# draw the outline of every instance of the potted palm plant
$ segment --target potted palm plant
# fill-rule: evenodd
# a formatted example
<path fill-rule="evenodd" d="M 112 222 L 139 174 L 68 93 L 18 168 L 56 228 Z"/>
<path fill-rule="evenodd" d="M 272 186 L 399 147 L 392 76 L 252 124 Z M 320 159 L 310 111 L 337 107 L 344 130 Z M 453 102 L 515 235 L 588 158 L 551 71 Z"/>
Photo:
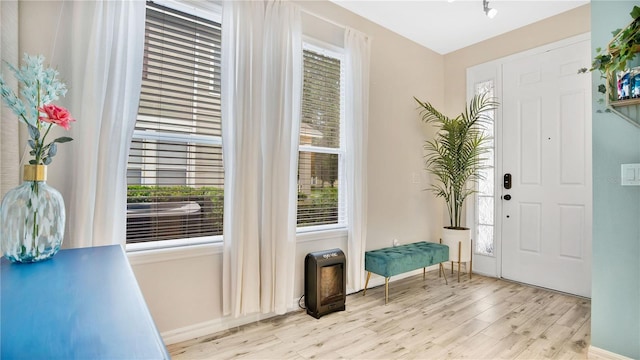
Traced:
<path fill-rule="evenodd" d="M 426 140 L 424 144 L 426 169 L 435 177 L 435 183 L 431 185 L 430 190 L 438 197 L 442 197 L 446 203 L 450 222 L 449 226 L 443 227 L 442 242 L 450 247 L 450 261 L 458 263 L 458 280 L 460 271 L 460 262 L 471 262 L 471 236 L 470 229 L 461 224 L 464 200 L 470 195 L 476 192 L 475 185 L 482 175 L 479 171 L 484 165 L 484 156 L 489 149 L 487 145 L 489 137 L 484 130 L 486 122 L 491 120 L 489 113 L 499 107 L 497 101 L 486 94 L 474 96 L 464 112 L 453 118 L 444 115 L 430 104 L 413 97 L 419 105 L 422 122 L 436 126 L 437 132 L 432 140 Z"/>

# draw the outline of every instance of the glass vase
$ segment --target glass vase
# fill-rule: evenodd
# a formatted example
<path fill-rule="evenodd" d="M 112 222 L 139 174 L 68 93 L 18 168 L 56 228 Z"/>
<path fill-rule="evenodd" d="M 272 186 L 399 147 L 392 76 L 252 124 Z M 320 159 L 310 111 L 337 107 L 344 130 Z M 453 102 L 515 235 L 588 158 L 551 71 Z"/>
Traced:
<path fill-rule="evenodd" d="M 49 259 L 59 250 L 63 240 L 65 223 L 65 208 L 63 198 L 59 192 L 46 184 L 46 165 L 25 165 L 22 184 L 6 193 L 0 206 L 0 244 L 3 255 L 12 262 L 29 263 Z"/>

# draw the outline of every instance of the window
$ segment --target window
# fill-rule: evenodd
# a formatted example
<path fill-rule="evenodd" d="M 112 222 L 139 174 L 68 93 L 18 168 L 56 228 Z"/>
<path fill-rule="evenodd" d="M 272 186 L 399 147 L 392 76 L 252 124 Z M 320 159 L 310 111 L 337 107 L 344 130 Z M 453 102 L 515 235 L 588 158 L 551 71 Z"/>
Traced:
<path fill-rule="evenodd" d="M 492 111 L 487 117 L 492 120 L 485 125 L 485 130 L 489 138 L 487 145 L 489 150 L 485 156 L 483 167 L 480 171 L 481 177 L 477 183 L 476 204 L 476 247 L 475 252 L 479 254 L 492 256 L 494 253 L 494 229 L 495 217 L 494 213 L 495 163 L 495 148 L 493 139 L 495 123 L 495 111 Z M 489 97 L 494 97 L 494 83 L 492 79 L 475 84 L 475 94 L 481 94 L 486 93 Z"/>
<path fill-rule="evenodd" d="M 303 54 L 303 89 L 299 152 L 298 179 L 298 200 L 297 221 L 298 227 L 308 230 L 345 225 L 344 184 L 342 180 L 344 161 L 343 120 L 344 98 L 341 55 L 306 44 Z"/>
<path fill-rule="evenodd" d="M 222 158 L 221 117 L 221 25 L 218 19 L 207 19 L 147 1 L 142 86 L 139 107 L 127 168 L 127 244 L 162 240 L 209 237 L 222 234 L 224 173 Z"/>

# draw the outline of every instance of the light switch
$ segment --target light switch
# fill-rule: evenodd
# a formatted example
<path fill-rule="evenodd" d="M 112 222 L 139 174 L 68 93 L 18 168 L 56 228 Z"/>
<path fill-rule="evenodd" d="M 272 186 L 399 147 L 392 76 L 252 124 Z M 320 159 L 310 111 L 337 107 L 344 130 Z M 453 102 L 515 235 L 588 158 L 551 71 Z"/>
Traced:
<path fill-rule="evenodd" d="M 621 164 L 621 178 L 623 186 L 640 186 L 640 164 Z"/>
<path fill-rule="evenodd" d="M 624 170 L 624 179 L 627 181 L 634 181 L 636 177 L 635 170 L 635 169 L 628 167 Z"/>

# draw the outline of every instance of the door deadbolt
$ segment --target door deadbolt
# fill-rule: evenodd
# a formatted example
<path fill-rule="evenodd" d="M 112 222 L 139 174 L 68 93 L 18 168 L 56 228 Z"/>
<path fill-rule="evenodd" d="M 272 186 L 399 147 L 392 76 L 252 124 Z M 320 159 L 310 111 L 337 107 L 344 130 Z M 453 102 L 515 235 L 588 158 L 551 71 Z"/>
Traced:
<path fill-rule="evenodd" d="M 503 177 L 503 185 L 505 189 L 511 189 L 512 185 L 512 175 L 509 173 L 505 173 Z"/>

